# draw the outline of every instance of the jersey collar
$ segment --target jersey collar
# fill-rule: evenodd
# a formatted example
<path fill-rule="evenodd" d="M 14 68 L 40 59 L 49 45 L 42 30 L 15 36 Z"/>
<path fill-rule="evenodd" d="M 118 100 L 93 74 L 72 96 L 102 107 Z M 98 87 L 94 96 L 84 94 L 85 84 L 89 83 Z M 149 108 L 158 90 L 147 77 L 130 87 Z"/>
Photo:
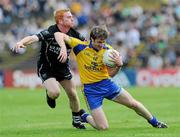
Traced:
<path fill-rule="evenodd" d="M 95 49 L 92 44 L 92 41 L 90 41 L 89 48 L 91 48 L 97 52 L 100 50 Z M 104 44 L 102 48 L 103 49 L 108 49 Z"/>

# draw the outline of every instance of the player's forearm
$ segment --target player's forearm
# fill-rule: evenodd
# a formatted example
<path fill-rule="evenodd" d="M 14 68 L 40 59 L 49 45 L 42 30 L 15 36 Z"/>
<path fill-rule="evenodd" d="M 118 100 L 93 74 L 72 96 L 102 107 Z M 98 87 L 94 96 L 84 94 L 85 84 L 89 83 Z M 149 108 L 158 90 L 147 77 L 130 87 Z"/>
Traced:
<path fill-rule="evenodd" d="M 39 41 L 38 37 L 35 35 L 31 35 L 33 36 L 28 36 L 24 38 L 20 41 L 17 43 L 21 43 L 26 46 L 34 43 Z"/>
<path fill-rule="evenodd" d="M 65 36 L 64 38 L 65 34 L 59 32 L 55 32 L 57 33 L 54 33 L 54 36 L 56 41 L 60 47 L 61 48 L 58 58 L 60 62 L 64 63 L 67 59 L 67 51 L 65 43 L 64 39 L 65 41 Z"/>
<path fill-rule="evenodd" d="M 114 77 L 118 72 L 121 68 L 121 66 L 117 66 L 114 68 L 109 68 L 108 70 L 109 76 Z"/>
<path fill-rule="evenodd" d="M 57 31 L 54 35 L 56 40 L 58 44 L 61 48 L 64 47 L 66 47 L 65 42 L 65 34 L 58 32 Z"/>

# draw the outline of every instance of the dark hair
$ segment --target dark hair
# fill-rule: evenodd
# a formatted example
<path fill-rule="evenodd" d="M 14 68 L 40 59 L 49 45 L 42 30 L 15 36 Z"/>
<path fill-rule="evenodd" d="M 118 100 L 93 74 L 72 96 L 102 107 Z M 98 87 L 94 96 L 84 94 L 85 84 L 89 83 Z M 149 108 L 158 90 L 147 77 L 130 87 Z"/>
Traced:
<path fill-rule="evenodd" d="M 90 34 L 90 38 L 95 39 L 107 39 L 108 37 L 108 31 L 105 25 L 101 26 L 96 26 L 92 28 Z"/>

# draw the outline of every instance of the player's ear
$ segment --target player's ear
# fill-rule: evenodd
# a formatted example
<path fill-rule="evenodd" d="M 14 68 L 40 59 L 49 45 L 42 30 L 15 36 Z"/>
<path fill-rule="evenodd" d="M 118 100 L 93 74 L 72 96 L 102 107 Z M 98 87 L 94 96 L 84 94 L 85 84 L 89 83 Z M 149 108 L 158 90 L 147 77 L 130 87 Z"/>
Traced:
<path fill-rule="evenodd" d="M 63 20 L 61 19 L 59 19 L 58 22 L 58 24 L 63 24 Z"/>

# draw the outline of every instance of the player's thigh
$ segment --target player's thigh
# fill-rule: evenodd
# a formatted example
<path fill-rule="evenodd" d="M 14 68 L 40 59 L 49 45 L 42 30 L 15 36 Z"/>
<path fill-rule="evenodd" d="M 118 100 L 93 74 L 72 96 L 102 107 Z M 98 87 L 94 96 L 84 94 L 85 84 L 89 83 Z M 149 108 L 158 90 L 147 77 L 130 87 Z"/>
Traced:
<path fill-rule="evenodd" d="M 131 95 L 131 94 L 126 91 L 126 90 L 122 88 L 122 90 L 123 90 L 121 94 L 114 99 L 115 102 L 122 104 L 126 106 L 131 106 L 135 101 L 135 100 Z"/>
<path fill-rule="evenodd" d="M 48 91 L 49 92 L 59 92 L 60 90 L 58 80 L 57 82 L 55 78 L 48 78 L 50 79 L 45 80 L 43 84 L 43 85 Z"/>
<path fill-rule="evenodd" d="M 71 80 L 62 80 L 64 81 L 60 81 L 61 86 L 63 87 L 67 94 L 75 94 L 76 93 L 76 89 L 73 81 Z"/>
<path fill-rule="evenodd" d="M 102 129 L 106 129 L 110 126 L 108 126 L 108 122 L 104 112 L 102 108 L 103 107 L 98 107 L 98 108 L 91 110 L 91 114 L 93 118 L 95 123 L 96 123 L 97 127 L 97 128 Z"/>

